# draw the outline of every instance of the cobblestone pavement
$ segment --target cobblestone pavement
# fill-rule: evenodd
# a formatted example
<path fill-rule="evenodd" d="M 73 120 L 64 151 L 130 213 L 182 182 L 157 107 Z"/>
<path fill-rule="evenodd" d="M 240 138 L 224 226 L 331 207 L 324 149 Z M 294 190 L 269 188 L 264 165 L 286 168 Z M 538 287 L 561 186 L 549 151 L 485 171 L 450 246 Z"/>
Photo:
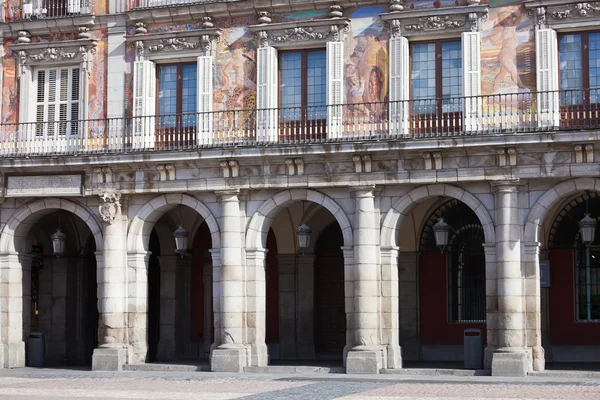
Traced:
<path fill-rule="evenodd" d="M 107 373 L 67 370 L 38 370 L 25 368 L 18 370 L 0 370 L 0 399 L 106 399 L 167 399 L 171 400 L 204 399 L 218 400 L 233 399 L 253 400 L 298 399 L 306 400 L 319 399 L 369 400 L 382 399 L 424 399 L 428 400 L 445 399 L 545 399 L 600 400 L 600 379 L 559 378 L 534 378 L 454 377 L 352 376 L 337 374 L 222 374 L 200 372 L 129 372 Z"/>

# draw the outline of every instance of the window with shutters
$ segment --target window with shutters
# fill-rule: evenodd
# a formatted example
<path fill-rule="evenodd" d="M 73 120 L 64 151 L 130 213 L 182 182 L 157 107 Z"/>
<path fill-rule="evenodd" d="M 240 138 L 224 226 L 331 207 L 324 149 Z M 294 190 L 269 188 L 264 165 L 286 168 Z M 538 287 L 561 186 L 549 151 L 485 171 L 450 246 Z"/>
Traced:
<path fill-rule="evenodd" d="M 309 137 L 315 138 L 325 133 L 325 122 L 327 118 L 327 55 L 324 49 L 316 50 L 286 51 L 279 52 L 280 111 L 279 115 L 282 126 L 281 132 L 285 136 L 292 136 L 297 139 L 299 134 L 305 134 Z"/>
<path fill-rule="evenodd" d="M 580 32 L 560 35 L 558 40 L 559 54 L 559 69 L 560 73 L 559 82 L 560 86 L 561 124 L 572 126 L 584 126 L 588 118 L 587 112 L 593 112 L 596 118 L 600 101 L 600 32 Z"/>
<path fill-rule="evenodd" d="M 79 134 L 78 122 L 80 110 L 80 71 L 78 67 L 60 67 L 62 68 L 42 69 L 37 70 L 35 75 L 37 92 L 36 97 L 36 136 L 43 136 L 49 138 L 60 136 L 70 136 Z"/>
<path fill-rule="evenodd" d="M 411 78 L 410 87 L 412 110 L 412 128 L 417 134 L 419 130 L 428 131 L 451 132 L 460 130 L 462 119 L 462 102 L 463 90 L 461 41 L 456 39 L 451 41 L 419 42 L 410 44 L 411 66 Z"/>

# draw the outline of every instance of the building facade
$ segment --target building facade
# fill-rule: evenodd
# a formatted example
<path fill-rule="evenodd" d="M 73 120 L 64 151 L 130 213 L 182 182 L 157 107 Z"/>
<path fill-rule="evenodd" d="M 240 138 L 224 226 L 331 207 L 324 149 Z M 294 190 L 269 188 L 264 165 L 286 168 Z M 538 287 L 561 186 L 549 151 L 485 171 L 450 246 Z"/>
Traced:
<path fill-rule="evenodd" d="M 590 236 L 600 212 L 598 147 L 600 120 L 597 79 L 600 62 L 599 8 L 594 4 L 563 0 L 481 1 L 345 1 L 7 0 L 3 3 L 0 150 L 0 368 L 25 366 L 30 332 L 45 333 L 47 363 L 90 364 L 96 370 L 118 370 L 129 364 L 183 360 L 209 360 L 212 371 L 234 371 L 267 366 L 272 360 L 339 360 L 350 374 L 402 368 L 402 360 L 461 361 L 466 328 L 481 334 L 485 349 L 482 367 L 497 375 L 522 375 L 544 368 L 546 362 L 600 361 L 600 237 Z"/>

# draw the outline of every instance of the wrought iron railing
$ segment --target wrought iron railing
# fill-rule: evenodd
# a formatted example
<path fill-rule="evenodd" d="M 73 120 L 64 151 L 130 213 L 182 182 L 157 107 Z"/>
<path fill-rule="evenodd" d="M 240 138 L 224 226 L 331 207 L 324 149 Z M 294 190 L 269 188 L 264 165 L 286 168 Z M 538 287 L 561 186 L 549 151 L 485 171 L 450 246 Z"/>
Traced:
<path fill-rule="evenodd" d="M 600 129 L 600 92 L 595 89 L 588 91 L 572 91 L 507 94 L 441 99 L 416 100 L 385 103 L 357 103 L 327 106 L 268 109 L 232 110 L 172 115 L 161 115 L 76 121 L 55 121 L 9 124 L 0 124 L 0 156 L 9 157 L 44 155 L 141 152 L 243 146 L 279 146 L 360 141 L 405 141 L 433 138 L 468 137 L 491 135 L 509 135 L 550 131 Z"/>
<path fill-rule="evenodd" d="M 147 8 L 156 7 L 173 6 L 190 4 L 199 3 L 207 3 L 224 2 L 228 0 L 137 0 L 135 4 L 135 8 Z"/>
<path fill-rule="evenodd" d="M 93 0 L 22 0 L 14 5 L 9 5 L 7 9 L 7 14 L 6 18 L 8 22 L 23 20 L 32 20 L 69 17 L 86 14 L 91 14 L 93 11 Z"/>

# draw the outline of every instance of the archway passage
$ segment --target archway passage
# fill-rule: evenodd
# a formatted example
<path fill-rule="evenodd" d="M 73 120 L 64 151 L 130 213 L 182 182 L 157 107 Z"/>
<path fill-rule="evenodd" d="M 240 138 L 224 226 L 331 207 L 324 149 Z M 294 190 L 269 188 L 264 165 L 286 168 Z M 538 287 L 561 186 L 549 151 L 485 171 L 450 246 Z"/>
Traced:
<path fill-rule="evenodd" d="M 27 363 L 34 366 L 39 359 L 37 355 L 29 352 L 35 347 L 32 343 L 33 337 L 40 333 L 44 334 L 46 350 L 44 360 L 46 366 L 59 365 L 91 365 L 93 349 L 97 347 L 97 338 L 98 322 L 95 245 L 94 238 L 89 228 L 80 218 L 69 212 L 60 210 L 49 213 L 34 223 L 27 235 L 26 246 L 30 248 L 30 257 L 23 257 L 23 339 L 28 344 L 26 353 Z M 58 257 L 53 253 L 52 238 L 58 227 L 66 235 L 64 252 Z"/>
<path fill-rule="evenodd" d="M 432 206 L 424 222 L 420 238 L 419 277 L 419 335 L 422 358 L 429 361 L 461 361 L 463 357 L 463 340 L 464 330 L 472 328 L 480 329 L 483 341 L 486 342 L 486 312 L 484 231 L 477 216 L 470 207 L 460 201 L 452 199 Z M 451 228 L 448 244 L 440 250 L 436 242 L 433 227 L 441 217 Z"/>
<path fill-rule="evenodd" d="M 600 358 L 595 350 L 600 346 L 600 236 L 596 231 L 595 240 L 587 245 L 583 242 L 580 232 L 579 222 L 587 214 L 597 220 L 600 215 L 600 198 L 596 192 L 579 194 L 561 205 L 549 229 L 548 246 L 549 269 L 546 269 L 545 263 L 541 261 L 542 271 L 549 270 L 550 280 L 542 276 L 541 283 L 542 308 L 544 325 L 543 342 L 546 352 L 546 360 L 556 362 L 583 362 L 587 361 L 600 362 Z"/>
<path fill-rule="evenodd" d="M 337 223 L 332 223 L 321 233 L 315 247 L 315 348 L 318 358 L 339 360 L 346 343 L 346 324 L 344 282 L 344 261 L 342 249 L 343 243 L 342 231 Z"/>
<path fill-rule="evenodd" d="M 211 345 L 214 340 L 214 327 L 212 288 L 212 260 L 210 252 L 212 245 L 211 233 L 205 220 L 191 209 L 182 206 L 165 213 L 154 225 L 149 240 L 148 283 L 148 360 L 152 362 L 193 361 L 208 359 Z M 180 226 L 192 232 L 189 237 L 188 248 L 183 252 L 177 253 L 174 232 Z"/>

